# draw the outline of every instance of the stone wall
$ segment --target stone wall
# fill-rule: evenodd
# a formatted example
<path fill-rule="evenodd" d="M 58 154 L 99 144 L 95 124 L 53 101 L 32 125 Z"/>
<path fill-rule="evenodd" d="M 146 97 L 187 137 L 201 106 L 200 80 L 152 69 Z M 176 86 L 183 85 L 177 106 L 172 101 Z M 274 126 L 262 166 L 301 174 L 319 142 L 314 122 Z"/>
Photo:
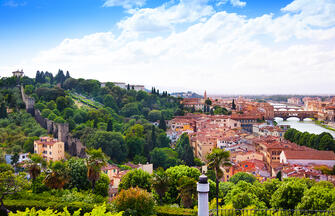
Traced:
<path fill-rule="evenodd" d="M 24 93 L 24 89 L 22 85 L 21 86 L 20 91 L 21 89 L 21 95 L 23 102 L 24 102 L 26 107 L 26 111 L 31 114 L 34 115 L 34 104 L 35 102 L 33 98 L 31 98 Z"/>
<path fill-rule="evenodd" d="M 86 155 L 85 150 L 85 146 L 81 143 L 79 139 L 73 138 L 69 131 L 69 127 L 68 123 L 56 123 L 53 121 L 43 117 L 41 114 L 40 110 L 36 109 L 34 109 L 34 105 L 35 103 L 34 99 L 29 97 L 30 96 L 25 95 L 23 86 L 21 86 L 21 93 L 22 99 L 25 103 L 27 112 L 28 112 L 34 116 L 36 121 L 44 128 L 48 131 L 49 134 L 51 134 L 60 141 L 64 142 L 65 146 L 65 151 L 69 152 L 70 154 L 74 156 L 85 157 Z"/>

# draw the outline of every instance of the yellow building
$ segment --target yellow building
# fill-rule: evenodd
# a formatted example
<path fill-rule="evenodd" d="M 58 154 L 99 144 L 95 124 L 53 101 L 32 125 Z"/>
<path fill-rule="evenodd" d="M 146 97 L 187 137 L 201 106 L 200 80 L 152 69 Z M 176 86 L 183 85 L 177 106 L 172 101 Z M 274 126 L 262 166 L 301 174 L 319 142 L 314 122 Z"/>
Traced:
<path fill-rule="evenodd" d="M 59 141 L 56 139 L 49 137 L 40 137 L 40 139 L 35 141 L 34 142 L 34 153 L 41 155 L 42 157 L 48 161 L 56 161 L 64 159 L 65 155 L 64 148 L 64 142 Z"/>

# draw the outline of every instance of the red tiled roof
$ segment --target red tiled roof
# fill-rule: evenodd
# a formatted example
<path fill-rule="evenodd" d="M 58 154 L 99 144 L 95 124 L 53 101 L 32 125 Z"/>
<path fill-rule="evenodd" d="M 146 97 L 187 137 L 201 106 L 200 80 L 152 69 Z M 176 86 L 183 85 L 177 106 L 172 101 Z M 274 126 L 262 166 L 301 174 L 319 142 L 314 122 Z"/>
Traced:
<path fill-rule="evenodd" d="M 332 151 L 296 151 L 284 150 L 284 153 L 287 159 L 294 159 L 311 160 L 335 160 L 335 153 Z"/>

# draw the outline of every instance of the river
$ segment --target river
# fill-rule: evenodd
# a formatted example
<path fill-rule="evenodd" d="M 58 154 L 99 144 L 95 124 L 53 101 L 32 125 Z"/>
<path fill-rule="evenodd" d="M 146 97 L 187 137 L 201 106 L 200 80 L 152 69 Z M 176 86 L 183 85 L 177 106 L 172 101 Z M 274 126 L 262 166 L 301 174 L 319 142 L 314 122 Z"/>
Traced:
<path fill-rule="evenodd" d="M 302 132 L 307 132 L 316 134 L 320 134 L 323 132 L 329 132 L 335 139 L 335 132 L 324 128 L 316 124 L 315 123 L 315 122 L 309 119 L 306 119 L 303 121 L 302 122 L 297 118 L 292 117 L 284 121 L 280 118 L 278 118 L 276 117 L 275 119 L 279 126 L 280 125 L 290 125 L 292 129 L 293 128 L 294 128 Z"/>
<path fill-rule="evenodd" d="M 335 139 L 335 132 L 322 127 L 316 124 L 315 123 L 315 122 L 310 119 L 306 119 L 303 121 L 299 121 L 299 119 L 294 117 L 289 118 L 285 121 L 281 118 L 276 117 L 275 120 L 279 125 L 290 125 L 292 129 L 293 128 L 294 128 L 302 132 L 307 132 L 317 134 L 321 134 L 322 132 L 326 132 L 330 133 Z M 291 108 L 301 108 L 302 110 L 302 107 L 296 106 L 287 106 L 286 104 L 274 103 L 269 103 L 272 105 L 276 108 L 282 108 L 286 107 Z"/>

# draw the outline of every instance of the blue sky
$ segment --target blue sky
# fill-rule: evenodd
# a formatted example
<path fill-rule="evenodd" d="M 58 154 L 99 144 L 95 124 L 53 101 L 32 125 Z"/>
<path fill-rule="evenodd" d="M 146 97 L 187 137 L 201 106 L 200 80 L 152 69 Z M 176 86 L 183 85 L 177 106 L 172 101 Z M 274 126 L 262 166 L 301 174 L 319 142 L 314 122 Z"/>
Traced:
<path fill-rule="evenodd" d="M 325 88 L 329 81 L 325 82 L 319 81 L 315 88 L 308 87 L 317 80 L 313 79 L 298 83 L 288 83 L 283 86 L 278 84 L 277 89 L 269 89 L 270 78 L 279 78 L 281 73 L 299 75 L 300 71 L 307 69 L 306 75 L 321 73 L 328 74 L 335 73 L 332 62 L 334 53 L 329 45 L 334 43 L 335 4 L 333 0 L 258 1 L 254 0 L 172 0 L 168 1 L 146 0 L 0 0 L 0 75 L 5 76 L 10 74 L 13 69 L 22 68 L 32 77 L 36 69 L 54 71 L 58 68 L 69 70 L 74 76 L 110 80 L 142 83 L 148 86 L 157 85 L 170 90 L 194 90 L 200 92 L 205 89 L 212 93 L 329 93 L 335 91 L 334 87 Z M 162 73 L 172 73 L 171 76 L 181 75 L 184 80 L 191 76 L 194 80 L 186 82 L 176 81 L 172 78 L 167 81 L 157 81 L 159 70 L 163 67 Z M 303 59 L 320 59 L 308 67 L 298 60 L 292 61 L 292 55 L 308 52 Z M 218 81 L 225 78 L 231 82 L 242 82 L 245 89 L 237 88 L 236 85 L 220 86 Z M 192 51 L 190 47 L 179 47 L 188 43 L 196 45 Z M 264 57 L 269 58 L 267 62 L 257 62 Z M 280 67 L 288 62 L 287 68 Z M 195 40 L 191 35 L 194 30 Z M 94 71 L 95 68 L 105 73 Z M 238 75 L 235 79 L 231 73 Z M 320 66 L 320 62 L 324 62 L 324 66 Z M 269 51 L 273 56 L 266 55 Z M 201 29 L 207 29 L 205 34 Z M 251 79 L 255 84 L 249 84 Z M 230 50 L 225 54 L 224 49 Z M 256 62 L 252 57 L 257 56 Z M 178 59 L 173 58 L 180 54 Z M 88 64 L 83 66 L 82 61 Z M 181 40 L 188 41 L 184 44 Z M 250 79 L 244 79 L 248 75 Z"/>

